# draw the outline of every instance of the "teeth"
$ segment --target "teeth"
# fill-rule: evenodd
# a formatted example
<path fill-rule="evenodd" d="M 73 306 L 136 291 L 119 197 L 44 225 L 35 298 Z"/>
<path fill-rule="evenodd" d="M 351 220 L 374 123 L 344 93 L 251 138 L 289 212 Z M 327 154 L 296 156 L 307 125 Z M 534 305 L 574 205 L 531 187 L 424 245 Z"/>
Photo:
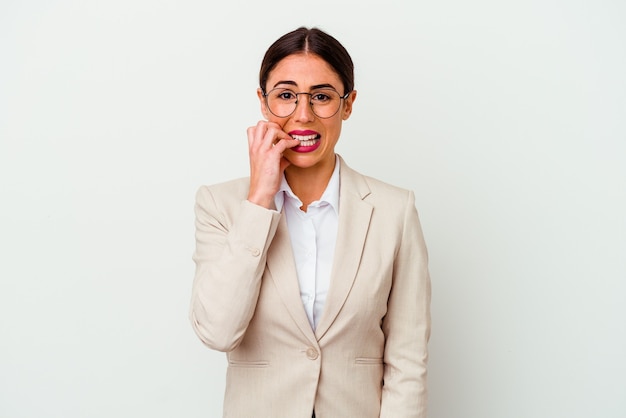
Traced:
<path fill-rule="evenodd" d="M 300 146 L 311 146 L 315 144 L 317 142 L 314 140 L 310 140 L 302 141 L 301 139 L 300 144 Z"/>
<path fill-rule="evenodd" d="M 300 141 L 303 142 L 303 141 L 308 142 L 317 138 L 317 134 L 313 134 L 311 135 L 292 135 L 292 138 Z"/>

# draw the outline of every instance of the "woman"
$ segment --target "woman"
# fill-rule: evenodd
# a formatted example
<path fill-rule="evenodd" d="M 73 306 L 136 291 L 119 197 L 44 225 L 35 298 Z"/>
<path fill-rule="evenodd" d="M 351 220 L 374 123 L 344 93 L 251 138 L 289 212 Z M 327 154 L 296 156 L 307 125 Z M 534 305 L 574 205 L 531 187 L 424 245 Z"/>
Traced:
<path fill-rule="evenodd" d="M 266 52 L 260 71 L 260 87 L 257 92 L 264 119 L 248 129 L 250 177 L 199 189 L 196 198 L 196 272 L 193 287 L 190 317 L 196 333 L 208 347 L 228 353 L 228 367 L 223 417 L 317 418 L 425 417 L 427 344 L 430 330 L 430 287 L 426 251 L 412 193 L 354 172 L 334 151 L 344 121 L 350 117 L 355 99 L 352 59 L 342 45 L 333 37 L 317 29 L 300 28 L 279 38 Z"/>

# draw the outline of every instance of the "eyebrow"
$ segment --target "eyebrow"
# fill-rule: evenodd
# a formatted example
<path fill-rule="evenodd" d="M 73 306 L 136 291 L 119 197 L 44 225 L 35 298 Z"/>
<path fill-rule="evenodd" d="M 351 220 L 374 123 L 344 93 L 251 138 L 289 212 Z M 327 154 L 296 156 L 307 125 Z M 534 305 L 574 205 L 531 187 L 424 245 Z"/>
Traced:
<path fill-rule="evenodd" d="M 333 85 L 326 83 L 322 84 L 320 84 L 312 86 L 311 85 L 311 90 L 326 88 L 330 88 L 336 91 L 337 91 L 335 87 Z M 281 80 L 283 81 L 279 81 L 272 87 L 275 88 L 279 86 L 279 85 L 284 84 L 293 86 L 297 87 L 297 83 L 295 81 L 289 80 Z"/>

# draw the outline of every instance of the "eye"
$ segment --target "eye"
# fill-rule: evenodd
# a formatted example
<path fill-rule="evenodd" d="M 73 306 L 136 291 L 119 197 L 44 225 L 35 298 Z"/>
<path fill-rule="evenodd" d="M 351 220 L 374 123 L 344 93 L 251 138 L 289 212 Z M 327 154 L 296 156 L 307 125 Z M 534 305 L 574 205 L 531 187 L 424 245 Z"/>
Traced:
<path fill-rule="evenodd" d="M 332 98 L 329 94 L 321 92 L 316 92 L 311 95 L 311 100 L 316 103 L 325 103 L 329 102 Z"/>
<path fill-rule="evenodd" d="M 276 99 L 287 101 L 293 101 L 297 99 L 297 97 L 295 93 L 289 90 L 281 90 L 283 91 L 279 91 L 275 92 L 275 95 Z"/>

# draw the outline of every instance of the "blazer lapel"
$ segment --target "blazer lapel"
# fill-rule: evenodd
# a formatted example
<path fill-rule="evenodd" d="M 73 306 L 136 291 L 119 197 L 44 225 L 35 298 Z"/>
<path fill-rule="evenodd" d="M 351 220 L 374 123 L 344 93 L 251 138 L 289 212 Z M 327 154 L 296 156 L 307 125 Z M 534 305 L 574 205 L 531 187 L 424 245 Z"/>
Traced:
<path fill-rule="evenodd" d="M 302 302 L 294 259 L 287 225 L 285 216 L 282 215 L 271 245 L 268 251 L 267 264 L 272 279 L 275 285 L 281 299 L 288 310 L 292 318 L 299 328 L 313 344 L 317 342 L 307 318 Z"/>
<path fill-rule="evenodd" d="M 340 156 L 340 190 L 339 223 L 329 291 L 322 316 L 315 332 L 318 342 L 331 326 L 342 307 L 352 287 L 359 265 L 373 209 L 371 205 L 363 200 L 371 192 L 363 176 L 349 168 Z"/>

